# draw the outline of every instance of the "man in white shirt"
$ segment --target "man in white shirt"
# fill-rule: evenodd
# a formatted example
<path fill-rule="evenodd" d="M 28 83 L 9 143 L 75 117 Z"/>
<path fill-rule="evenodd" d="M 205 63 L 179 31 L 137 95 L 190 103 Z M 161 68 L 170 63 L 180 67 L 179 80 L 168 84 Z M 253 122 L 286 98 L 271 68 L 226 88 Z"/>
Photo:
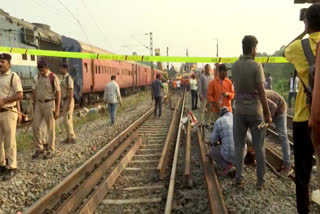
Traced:
<path fill-rule="evenodd" d="M 176 82 L 178 95 L 182 94 L 181 93 L 181 83 L 180 79 L 176 79 L 178 80 Z"/>
<path fill-rule="evenodd" d="M 288 107 L 291 108 L 291 101 L 293 97 L 295 102 L 296 98 L 296 97 L 298 90 L 299 79 L 296 75 L 295 78 L 293 73 L 292 72 L 290 78 L 289 83 L 289 87 L 290 91 L 289 89 L 288 100 Z"/>
<path fill-rule="evenodd" d="M 104 97 L 105 102 L 107 102 L 111 120 L 111 125 L 113 125 L 115 121 L 115 116 L 116 112 L 117 102 L 119 101 L 120 106 L 122 105 L 122 101 L 119 86 L 117 82 L 116 84 L 116 77 L 117 76 L 113 75 L 111 77 L 111 82 L 110 82 L 105 86 Z"/>
<path fill-rule="evenodd" d="M 192 74 L 191 78 L 190 79 L 190 86 L 192 98 L 192 110 L 194 110 L 198 109 L 197 104 L 198 100 L 197 87 L 198 89 L 197 84 L 197 82 L 195 74 Z"/>

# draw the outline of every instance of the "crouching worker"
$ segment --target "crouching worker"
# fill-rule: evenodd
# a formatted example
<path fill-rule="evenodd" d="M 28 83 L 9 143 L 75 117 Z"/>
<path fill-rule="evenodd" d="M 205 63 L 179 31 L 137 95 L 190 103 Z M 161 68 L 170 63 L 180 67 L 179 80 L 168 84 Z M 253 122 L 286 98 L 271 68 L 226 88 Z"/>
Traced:
<path fill-rule="evenodd" d="M 233 116 L 231 112 L 229 112 L 228 108 L 224 106 L 219 110 L 220 118 L 215 122 L 213 132 L 210 138 L 210 143 L 212 146 L 210 150 L 210 157 L 215 161 L 217 169 L 219 174 L 225 175 L 229 175 L 234 178 L 235 174 L 234 159 L 235 153 L 234 149 L 233 128 Z M 244 156 L 247 155 L 245 151 Z M 246 152 L 246 147 L 245 150 Z"/>

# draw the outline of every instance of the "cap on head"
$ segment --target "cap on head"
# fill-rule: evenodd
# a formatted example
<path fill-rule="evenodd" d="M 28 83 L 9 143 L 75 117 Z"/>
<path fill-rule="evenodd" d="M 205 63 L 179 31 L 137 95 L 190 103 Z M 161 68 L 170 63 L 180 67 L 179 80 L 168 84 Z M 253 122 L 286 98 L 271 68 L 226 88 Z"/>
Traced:
<path fill-rule="evenodd" d="M 68 68 L 68 64 L 64 63 L 60 66 L 63 68 L 67 69 Z"/>
<path fill-rule="evenodd" d="M 1 55 L 0 53 L 0 59 L 5 60 L 9 61 L 7 62 L 10 63 L 11 63 L 11 59 L 12 59 L 11 55 L 6 53 L 2 53 Z"/>
<path fill-rule="evenodd" d="M 218 66 L 218 70 L 221 71 L 227 71 L 227 68 L 225 64 L 221 64 Z"/>
<path fill-rule="evenodd" d="M 225 106 L 221 108 L 219 112 L 220 116 L 222 117 L 225 113 L 229 112 L 228 108 Z"/>
<path fill-rule="evenodd" d="M 48 64 L 46 60 L 42 59 L 40 60 L 39 60 L 37 65 L 38 69 L 41 69 L 49 67 L 48 66 Z"/>

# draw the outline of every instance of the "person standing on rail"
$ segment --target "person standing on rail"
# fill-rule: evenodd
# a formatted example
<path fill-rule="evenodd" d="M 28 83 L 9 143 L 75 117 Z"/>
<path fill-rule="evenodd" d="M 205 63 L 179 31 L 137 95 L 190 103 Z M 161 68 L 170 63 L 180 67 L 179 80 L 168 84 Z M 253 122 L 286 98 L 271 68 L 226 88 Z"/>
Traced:
<path fill-rule="evenodd" d="M 281 95 L 276 92 L 272 90 L 265 90 L 270 111 L 273 123 L 275 124 L 276 128 L 276 132 L 279 136 L 279 140 L 282 148 L 283 158 L 283 167 L 279 174 L 281 174 L 286 177 L 290 175 L 293 171 L 291 167 L 290 155 L 290 153 L 291 155 L 289 142 L 287 134 L 287 107 L 286 103 L 284 99 Z"/>
<path fill-rule="evenodd" d="M 225 64 L 222 64 L 218 66 L 218 71 L 217 78 L 215 78 L 209 82 L 207 95 L 208 103 L 212 103 L 211 116 L 211 122 L 215 122 L 219 117 L 219 113 L 220 109 L 222 106 L 226 106 L 228 108 L 229 112 L 232 112 L 231 101 L 234 97 L 234 91 L 232 83 L 227 77 L 227 69 Z"/>
<path fill-rule="evenodd" d="M 164 103 L 166 103 L 168 98 L 168 92 L 169 92 L 168 88 L 168 84 L 166 80 L 162 80 L 163 92 L 163 97 Z"/>
<path fill-rule="evenodd" d="M 200 125 L 204 125 L 205 122 L 210 122 L 210 117 L 211 113 L 210 109 L 210 105 L 208 102 L 207 96 L 208 90 L 208 85 L 211 80 L 210 73 L 211 68 L 209 64 L 205 64 L 205 69 L 202 75 L 200 76 L 199 81 L 198 87 L 200 100 Z"/>
<path fill-rule="evenodd" d="M 38 157 L 39 155 L 44 153 L 44 146 L 42 140 L 43 136 L 41 136 L 41 126 L 45 120 L 48 130 L 48 149 L 42 159 L 48 159 L 53 157 L 53 153 L 55 149 L 55 120 L 59 118 L 60 110 L 61 92 L 59 80 L 57 76 L 49 70 L 47 62 L 44 60 L 39 60 L 37 65 L 40 74 L 36 83 L 33 88 L 33 99 L 34 107 L 33 124 L 34 137 L 37 147 L 36 151 L 32 157 L 34 159 Z"/>
<path fill-rule="evenodd" d="M 252 143 L 256 153 L 257 171 L 257 184 L 256 186 L 257 190 L 262 190 L 264 186 L 265 162 L 264 140 L 266 129 L 257 127 L 261 124 L 264 124 L 264 120 L 268 124 L 272 122 L 271 115 L 268 106 L 264 86 L 265 81 L 263 68 L 262 65 L 254 60 L 256 54 L 256 50 L 258 42 L 255 36 L 247 35 L 242 41 L 243 56 L 240 57 L 239 60 L 234 63 L 232 67 L 232 76 L 234 81 L 235 91 L 235 108 L 233 129 L 236 155 L 235 159 L 236 171 L 236 178 L 235 183 L 236 187 L 243 187 L 243 174 L 242 176 L 244 161 L 243 157 L 245 148 L 245 140 L 248 128 L 249 128 L 252 135 Z"/>
<path fill-rule="evenodd" d="M 177 94 L 180 95 L 181 95 L 181 83 L 180 79 L 177 79 L 176 82 L 177 90 Z"/>
<path fill-rule="evenodd" d="M 17 163 L 16 152 L 17 154 L 16 141 L 16 129 L 18 114 L 11 111 L 17 111 L 16 105 L 23 97 L 23 92 L 22 88 L 21 81 L 18 75 L 10 70 L 11 64 L 11 55 L 4 53 L 0 55 L 0 117 L 0 150 L 1 148 L 0 157 L 0 175 L 3 181 L 11 179 L 16 173 Z"/>
<path fill-rule="evenodd" d="M 74 83 L 72 77 L 69 75 L 68 70 L 68 65 L 66 64 L 62 64 L 60 68 L 60 73 L 63 74 L 63 78 L 60 84 L 61 86 L 61 94 L 63 103 L 63 120 L 67 133 L 67 138 L 62 142 L 67 143 L 74 143 L 76 142 L 76 138 L 73 127 L 73 120 L 74 100 L 73 95 Z"/>
<path fill-rule="evenodd" d="M 296 75 L 295 78 L 293 73 L 292 72 L 289 80 L 289 86 L 288 103 L 288 107 L 291 108 L 291 101 L 293 97 L 295 103 L 296 100 L 296 96 L 298 91 L 299 83 L 299 79 Z"/>
<path fill-rule="evenodd" d="M 294 65 L 300 80 L 299 85 L 299 91 L 297 95 L 293 123 L 293 132 L 294 154 L 296 186 L 296 197 L 298 213 L 309 213 L 309 186 L 312 167 L 314 150 L 310 135 L 310 129 L 308 126 L 308 121 L 310 117 L 310 106 L 307 102 L 307 95 L 303 85 L 309 86 L 309 69 L 310 67 L 305 54 L 303 47 L 307 48 L 311 48 L 311 51 L 314 57 L 316 52 L 316 47 L 320 40 L 320 4 L 312 4 L 307 10 L 304 15 L 305 31 L 310 36 L 305 40 L 298 39 L 292 42 L 285 50 L 284 55 L 286 59 Z M 306 44 L 308 45 L 304 47 L 302 43 Z"/>
<path fill-rule="evenodd" d="M 197 85 L 197 82 L 195 74 L 192 74 L 191 78 L 190 79 L 190 85 L 192 100 L 192 110 L 194 110 L 198 109 L 197 103 L 198 103 Z"/>
<path fill-rule="evenodd" d="M 156 117 L 157 113 L 157 109 L 159 109 L 159 113 L 158 114 L 159 118 L 161 117 L 162 109 L 162 101 L 161 88 L 163 88 L 163 86 L 161 82 L 161 75 L 159 74 L 156 75 L 156 80 L 153 81 L 151 85 L 151 95 L 152 101 L 155 100 L 154 117 Z"/>
<path fill-rule="evenodd" d="M 120 106 L 122 105 L 122 101 L 121 97 L 120 90 L 118 83 L 116 81 L 116 76 L 114 75 L 111 76 L 111 81 L 105 86 L 104 97 L 105 98 L 103 98 L 106 103 L 108 103 L 108 108 L 110 115 L 111 125 L 114 125 L 116 113 L 117 104 L 119 101 Z"/>

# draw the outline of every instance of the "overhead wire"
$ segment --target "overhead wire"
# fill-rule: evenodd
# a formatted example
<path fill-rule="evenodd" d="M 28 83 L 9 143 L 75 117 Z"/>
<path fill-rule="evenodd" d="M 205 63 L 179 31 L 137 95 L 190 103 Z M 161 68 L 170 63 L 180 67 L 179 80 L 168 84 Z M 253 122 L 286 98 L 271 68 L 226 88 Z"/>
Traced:
<path fill-rule="evenodd" d="M 102 34 L 103 36 L 107 41 L 111 47 L 113 49 L 114 49 L 112 45 L 112 43 L 110 43 L 108 38 L 105 33 L 100 26 L 96 21 L 92 13 L 91 12 L 90 8 L 88 7 L 87 6 L 84 1 L 85 0 L 81 0 L 81 1 L 83 5 L 86 10 L 86 11 L 90 17 L 90 20 L 92 20 L 98 29 Z"/>
<path fill-rule="evenodd" d="M 57 0 L 60 5 L 76 20 L 80 27 L 83 33 L 86 38 L 87 41 L 90 45 L 90 41 L 86 33 L 84 28 L 81 23 L 79 19 L 73 15 L 73 13 L 59 0 Z"/>

